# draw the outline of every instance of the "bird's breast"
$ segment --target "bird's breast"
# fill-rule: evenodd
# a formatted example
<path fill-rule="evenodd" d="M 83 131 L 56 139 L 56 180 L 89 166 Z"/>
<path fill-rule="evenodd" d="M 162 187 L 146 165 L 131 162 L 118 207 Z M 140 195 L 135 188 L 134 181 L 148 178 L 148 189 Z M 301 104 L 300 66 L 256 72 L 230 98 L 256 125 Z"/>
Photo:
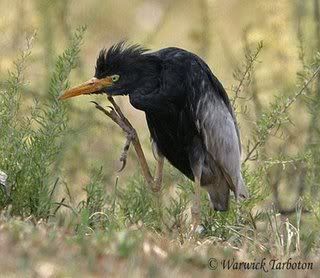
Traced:
<path fill-rule="evenodd" d="M 193 179 L 193 175 L 191 170 L 188 153 L 193 139 L 195 135 L 195 131 L 192 125 L 188 120 L 184 118 L 183 114 L 180 110 L 175 113 L 172 113 L 165 115 L 146 114 L 147 122 L 151 137 L 156 144 L 159 150 L 167 159 L 170 163 L 184 174 L 191 179 Z"/>

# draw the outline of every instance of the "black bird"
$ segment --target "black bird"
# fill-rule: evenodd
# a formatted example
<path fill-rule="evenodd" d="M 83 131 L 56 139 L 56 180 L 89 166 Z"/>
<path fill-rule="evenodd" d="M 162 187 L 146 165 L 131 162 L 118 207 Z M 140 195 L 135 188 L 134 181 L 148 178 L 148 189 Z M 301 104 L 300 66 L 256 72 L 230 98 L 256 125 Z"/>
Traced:
<path fill-rule="evenodd" d="M 166 48 L 152 53 L 139 45 L 127 46 L 123 42 L 114 45 L 108 50 L 102 50 L 97 60 L 94 78 L 83 84 L 65 92 L 60 98 L 64 99 L 85 94 L 99 94 L 106 93 L 110 96 L 129 95 L 130 103 L 137 109 L 144 111 L 157 159 L 162 170 L 163 156 L 187 177 L 195 182 L 195 199 L 192 212 L 195 218 L 199 218 L 200 206 L 200 186 L 206 189 L 214 209 L 220 211 L 224 211 L 228 209 L 230 190 L 234 192 L 236 198 L 241 199 L 249 196 L 241 174 L 241 150 L 240 137 L 235 115 L 227 94 L 220 82 L 213 74 L 207 64 L 198 56 L 185 50 L 173 47 Z"/>

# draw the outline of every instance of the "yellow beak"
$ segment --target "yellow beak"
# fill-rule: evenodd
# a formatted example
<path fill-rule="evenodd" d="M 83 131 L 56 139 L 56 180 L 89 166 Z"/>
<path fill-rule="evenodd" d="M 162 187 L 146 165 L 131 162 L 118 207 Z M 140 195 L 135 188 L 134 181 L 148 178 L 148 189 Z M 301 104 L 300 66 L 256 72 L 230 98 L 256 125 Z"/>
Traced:
<path fill-rule="evenodd" d="M 62 100 L 77 96 L 82 95 L 94 93 L 100 91 L 100 90 L 109 86 L 112 85 L 112 81 L 111 77 L 107 77 L 101 79 L 93 78 L 82 84 L 65 91 L 58 99 Z"/>

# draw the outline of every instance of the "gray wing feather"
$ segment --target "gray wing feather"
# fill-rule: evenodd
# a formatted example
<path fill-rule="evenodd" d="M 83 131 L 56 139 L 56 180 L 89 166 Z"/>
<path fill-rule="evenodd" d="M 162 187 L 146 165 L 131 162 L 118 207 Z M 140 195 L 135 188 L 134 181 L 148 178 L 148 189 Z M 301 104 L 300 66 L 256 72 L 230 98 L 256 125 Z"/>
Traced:
<path fill-rule="evenodd" d="M 236 176 L 240 169 L 240 155 L 239 140 L 236 128 L 232 116 L 223 102 L 219 99 L 215 99 L 213 94 L 206 93 L 203 99 L 199 102 L 196 116 L 198 120 L 198 128 L 199 132 L 202 136 L 204 145 L 206 149 L 216 164 L 220 166 L 223 173 L 231 177 Z M 234 186 L 231 190 L 235 191 Z M 233 186 L 235 181 L 232 181 Z"/>
<path fill-rule="evenodd" d="M 235 116 L 229 101 L 226 103 L 218 93 L 214 91 L 216 89 L 203 79 L 200 84 L 201 97 L 200 97 L 196 107 L 195 120 L 197 128 L 202 137 L 204 145 L 210 158 L 211 156 L 212 169 L 218 167 L 221 171 L 224 178 L 227 182 L 230 189 L 234 191 L 237 198 L 246 198 L 248 194 L 241 175 L 241 148 L 239 132 L 236 121 Z"/>
<path fill-rule="evenodd" d="M 200 88 L 202 95 L 208 94 L 215 97 L 216 99 L 220 99 L 220 100 L 224 105 L 225 106 L 232 117 L 232 118 L 236 132 L 238 141 L 238 145 L 241 155 L 241 147 L 240 134 L 235 114 L 227 94 L 222 85 L 219 81 L 212 73 L 209 67 L 200 59 L 199 59 L 196 64 L 191 65 L 194 67 L 201 66 L 202 77 L 203 79 L 205 75 L 209 79 L 205 79 L 207 78 L 201 80 L 201 88 Z M 198 77 L 194 76 L 193 78 L 194 80 L 199 79 L 199 75 Z"/>

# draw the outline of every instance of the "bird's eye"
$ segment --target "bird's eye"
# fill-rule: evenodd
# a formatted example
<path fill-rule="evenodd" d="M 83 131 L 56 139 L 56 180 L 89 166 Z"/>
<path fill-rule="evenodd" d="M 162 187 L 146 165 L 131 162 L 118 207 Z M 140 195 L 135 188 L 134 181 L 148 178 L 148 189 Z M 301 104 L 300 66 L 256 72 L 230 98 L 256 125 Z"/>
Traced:
<path fill-rule="evenodd" d="M 112 75 L 111 78 L 113 82 L 117 82 L 119 80 L 120 76 L 118 75 Z"/>

